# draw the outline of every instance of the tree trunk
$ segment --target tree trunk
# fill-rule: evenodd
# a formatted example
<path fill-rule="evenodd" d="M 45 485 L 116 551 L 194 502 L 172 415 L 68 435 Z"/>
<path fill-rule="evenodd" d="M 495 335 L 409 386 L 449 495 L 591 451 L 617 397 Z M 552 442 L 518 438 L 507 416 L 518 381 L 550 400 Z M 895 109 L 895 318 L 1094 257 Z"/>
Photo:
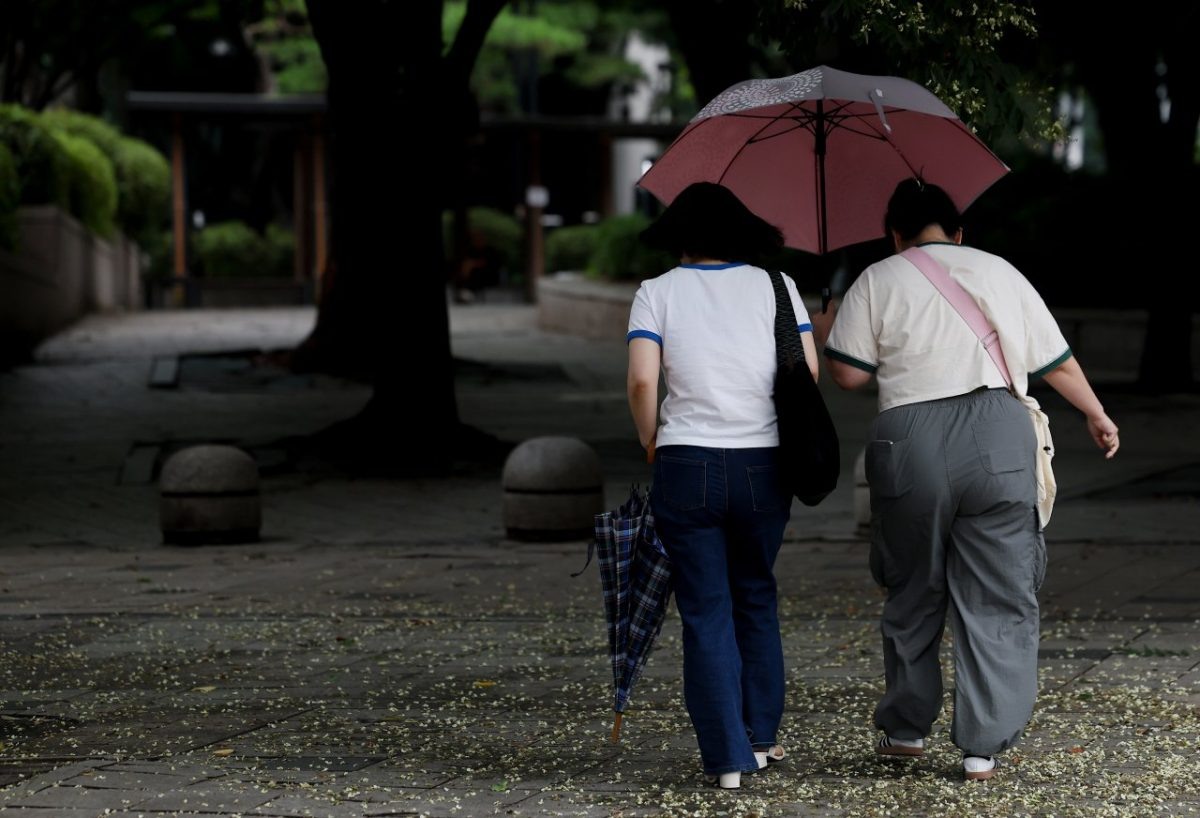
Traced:
<path fill-rule="evenodd" d="M 1180 296 L 1181 282 L 1187 274 L 1177 269 L 1172 243 L 1190 234 L 1193 209 L 1188 203 L 1193 202 L 1199 176 L 1195 160 L 1197 126 L 1200 121 L 1200 91 L 1194 83 L 1200 73 L 1200 55 L 1191 39 L 1200 15 L 1195 4 L 1180 4 L 1174 11 L 1178 18 L 1168 30 L 1161 56 L 1168 72 L 1164 78 L 1170 105 L 1169 120 L 1159 124 L 1159 138 L 1151 151 L 1157 158 L 1148 174 L 1147 197 L 1160 217 L 1143 236 L 1160 236 L 1164 241 L 1151 241 L 1158 249 L 1155 267 L 1159 281 L 1153 288 L 1147 328 L 1139 372 L 1139 382 L 1149 390 L 1159 392 L 1190 391 L 1196 387 L 1192 377 L 1192 330 L 1194 301 Z"/>
<path fill-rule="evenodd" d="M 360 414 L 314 436 L 321 452 L 361 470 L 394 474 L 428 474 L 446 471 L 456 453 L 471 454 L 488 439 L 459 425 L 447 312 L 445 264 L 442 241 L 442 211 L 452 195 L 443 168 L 452 167 L 463 138 L 461 113 L 472 60 L 442 58 L 442 3 L 438 0 L 339 2 L 335 0 L 308 0 L 311 21 L 328 70 L 332 173 L 331 269 L 329 289 L 322 297 L 316 329 L 296 353 L 296 365 L 370 377 L 374 393 Z M 474 0 L 463 29 L 489 26 L 504 2 Z M 489 8 L 491 16 L 480 17 L 479 6 Z M 476 51 L 484 38 L 471 36 Z"/>
<path fill-rule="evenodd" d="M 300 358 L 306 364 L 371 378 L 374 394 L 360 414 L 316 436 L 327 452 L 360 468 L 391 473 L 431 473 L 447 468 L 458 423 L 444 284 L 441 218 L 442 196 L 435 171 L 448 160 L 438 122 L 441 57 L 441 1 L 402 3 L 376 2 L 348 4 L 327 0 L 309 0 L 311 19 L 329 71 L 329 115 L 332 165 L 331 286 L 322 303 L 318 323 Z"/>
<path fill-rule="evenodd" d="M 667 0 L 666 6 L 679 48 L 687 65 L 697 99 L 701 106 L 733 84 L 751 78 L 754 53 L 749 41 L 756 28 L 756 4 L 738 0 Z"/>
<path fill-rule="evenodd" d="M 1180 286 L 1172 259 L 1175 240 L 1189 233 L 1188 211 L 1174 203 L 1193 199 L 1196 176 L 1194 152 L 1200 97 L 1193 80 L 1200 65 L 1194 45 L 1186 41 L 1197 14 L 1191 4 L 1155 3 L 1141 14 L 1120 19 L 1122 47 L 1118 55 L 1111 50 L 1111 37 L 1080 37 L 1072 28 L 1091 7 L 1077 3 L 1048 9 L 1044 21 L 1058 28 L 1056 33 L 1078 65 L 1081 80 L 1095 104 L 1104 141 L 1107 171 L 1114 184 L 1111 206 L 1124 220 L 1122 235 L 1105 237 L 1113 263 L 1123 266 L 1132 291 L 1139 287 L 1145 298 L 1132 304 L 1147 307 L 1149 312 L 1138 376 L 1139 385 L 1153 392 L 1189 390 L 1193 387 L 1191 349 L 1192 303 L 1173 294 Z M 1171 102 L 1169 118 L 1163 122 L 1158 93 L 1164 82 Z M 1159 63 L 1166 66 L 1166 76 L 1159 76 Z"/>

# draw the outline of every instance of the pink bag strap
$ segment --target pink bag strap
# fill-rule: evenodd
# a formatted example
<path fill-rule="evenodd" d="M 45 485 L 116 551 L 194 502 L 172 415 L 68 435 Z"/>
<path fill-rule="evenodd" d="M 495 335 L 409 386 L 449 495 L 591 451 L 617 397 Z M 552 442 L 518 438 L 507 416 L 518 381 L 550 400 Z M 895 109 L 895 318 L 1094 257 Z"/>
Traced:
<path fill-rule="evenodd" d="M 955 281 L 941 264 L 923 249 L 913 246 L 900 254 L 916 267 L 934 286 L 964 320 L 980 341 L 999 370 L 1007 386 L 1011 391 L 1013 382 L 1000 344 L 998 334 L 978 305 L 965 289 Z"/>

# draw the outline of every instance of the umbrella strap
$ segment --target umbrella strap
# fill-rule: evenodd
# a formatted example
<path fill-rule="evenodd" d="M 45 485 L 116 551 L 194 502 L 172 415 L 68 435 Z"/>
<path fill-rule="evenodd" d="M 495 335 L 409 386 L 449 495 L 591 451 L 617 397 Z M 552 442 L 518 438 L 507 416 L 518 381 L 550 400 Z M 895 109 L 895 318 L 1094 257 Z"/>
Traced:
<path fill-rule="evenodd" d="M 582 575 L 587 569 L 590 566 L 596 546 L 595 540 L 592 540 L 588 546 L 587 559 L 583 568 L 579 571 L 571 574 L 571 577 L 574 578 Z"/>

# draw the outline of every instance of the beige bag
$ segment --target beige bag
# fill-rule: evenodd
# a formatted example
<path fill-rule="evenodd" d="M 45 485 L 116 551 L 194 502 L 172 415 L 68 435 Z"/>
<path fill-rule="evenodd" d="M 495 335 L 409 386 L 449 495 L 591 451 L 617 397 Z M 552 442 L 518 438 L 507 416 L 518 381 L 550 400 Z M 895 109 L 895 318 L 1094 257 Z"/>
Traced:
<path fill-rule="evenodd" d="M 1029 412 L 1033 424 L 1037 442 L 1037 450 L 1035 464 L 1035 472 L 1037 483 L 1037 507 L 1040 527 L 1044 529 L 1050 520 L 1057 492 L 1057 483 L 1052 467 L 1052 460 L 1054 456 L 1054 446 L 1049 426 L 1049 418 L 1034 398 L 1025 395 L 1018 396 Z"/>

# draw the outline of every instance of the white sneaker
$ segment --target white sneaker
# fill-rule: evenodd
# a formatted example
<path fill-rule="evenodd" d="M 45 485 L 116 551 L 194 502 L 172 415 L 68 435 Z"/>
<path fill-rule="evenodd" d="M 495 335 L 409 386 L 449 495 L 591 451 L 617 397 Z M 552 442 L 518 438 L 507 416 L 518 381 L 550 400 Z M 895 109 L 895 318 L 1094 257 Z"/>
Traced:
<path fill-rule="evenodd" d="M 964 756 L 963 761 L 964 776 L 966 780 L 985 780 L 991 778 L 995 773 L 997 764 L 995 757 Z"/>
<path fill-rule="evenodd" d="M 924 739 L 906 739 L 894 738 L 884 734 L 877 743 L 875 749 L 876 753 L 881 756 L 906 758 L 904 757 L 918 757 L 923 755 Z"/>
<path fill-rule="evenodd" d="M 717 786 L 722 789 L 739 789 L 741 781 L 741 771 L 735 771 L 733 772 L 725 773 L 718 776 L 708 776 L 707 780 L 710 785 Z"/>

